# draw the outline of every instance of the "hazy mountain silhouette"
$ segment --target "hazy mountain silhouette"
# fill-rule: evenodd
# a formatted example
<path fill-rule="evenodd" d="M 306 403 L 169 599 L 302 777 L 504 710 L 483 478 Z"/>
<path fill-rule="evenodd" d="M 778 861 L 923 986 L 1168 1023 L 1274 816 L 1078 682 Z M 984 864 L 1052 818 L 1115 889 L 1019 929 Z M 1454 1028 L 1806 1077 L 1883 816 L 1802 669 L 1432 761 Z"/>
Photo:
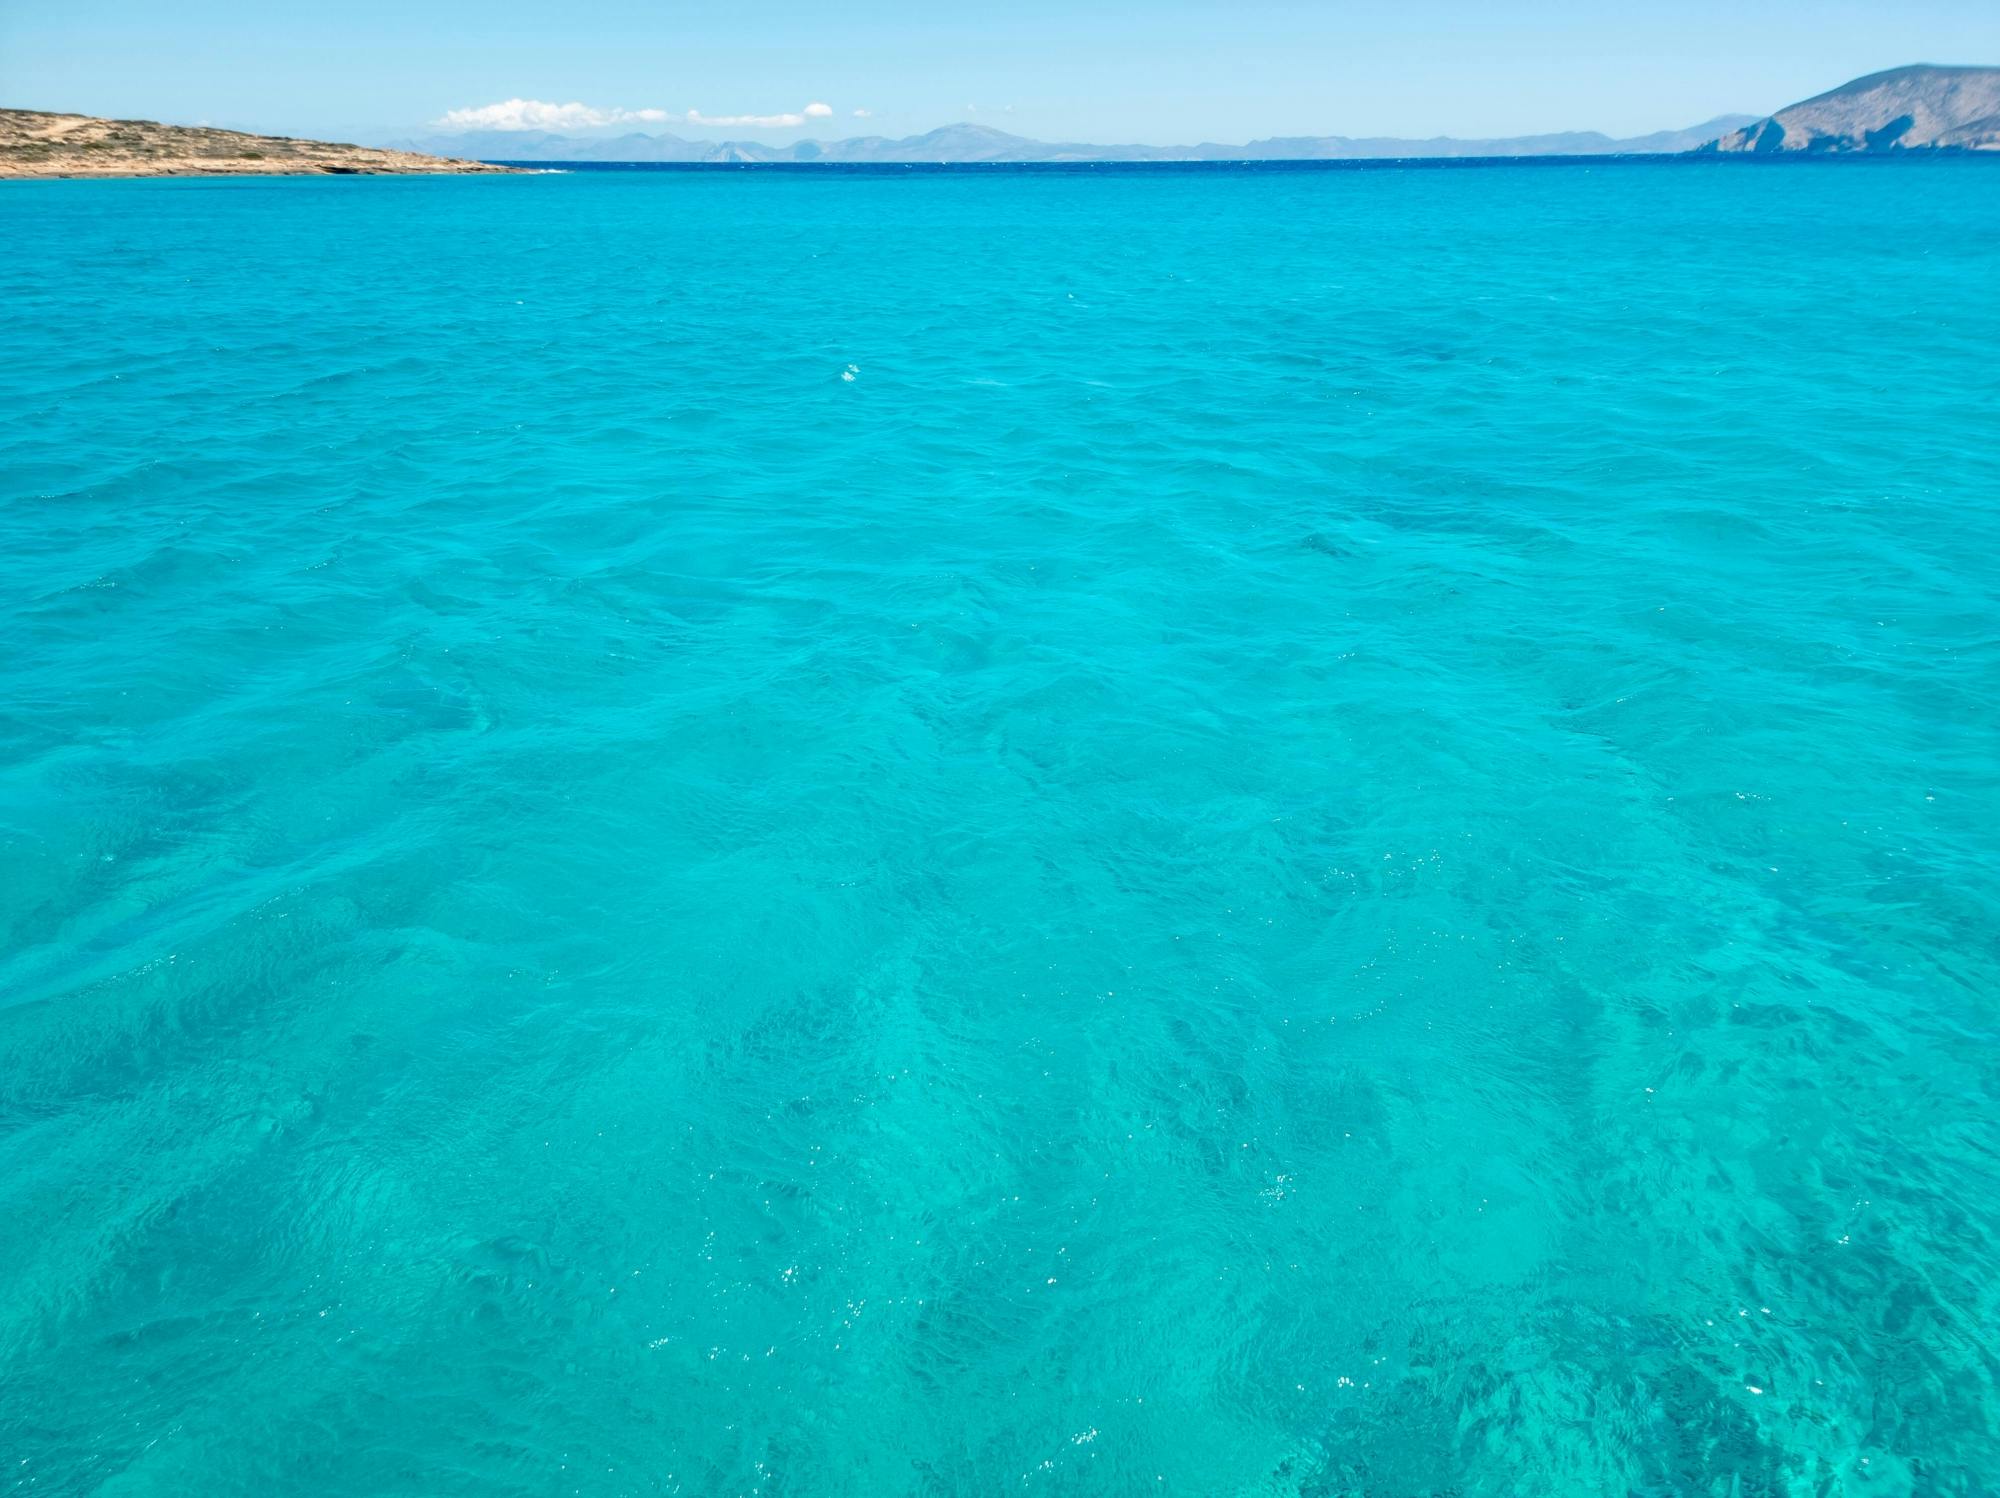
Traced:
<path fill-rule="evenodd" d="M 739 141 L 692 141 L 669 133 L 587 137 L 540 131 L 488 131 L 426 137 L 393 143 L 401 149 L 485 160 L 548 162 L 856 162 L 911 163 L 1361 159 L 1674 153 L 1690 150 L 1753 121 L 1755 116 L 1733 114 L 1683 129 L 1618 140 L 1597 132 L 1572 132 L 1494 139 L 1351 137 L 1333 136 L 1270 138 L 1239 145 L 1211 143 L 1177 146 L 1050 143 L 963 121 L 906 138 L 867 136 L 828 141 L 807 140 L 779 146 Z"/>

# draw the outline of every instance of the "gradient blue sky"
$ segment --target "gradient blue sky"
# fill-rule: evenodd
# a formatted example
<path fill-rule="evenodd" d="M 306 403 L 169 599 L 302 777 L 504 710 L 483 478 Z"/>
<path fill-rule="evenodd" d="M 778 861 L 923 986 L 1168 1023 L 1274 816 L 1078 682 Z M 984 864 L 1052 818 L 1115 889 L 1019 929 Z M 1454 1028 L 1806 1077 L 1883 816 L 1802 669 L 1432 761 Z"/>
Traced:
<path fill-rule="evenodd" d="M 0 0 L 0 104 L 358 138 L 419 131 L 448 112 L 519 98 L 668 113 L 672 120 L 624 126 L 708 138 L 907 134 L 966 117 L 1044 139 L 1168 143 L 1321 133 L 1490 136 L 1582 127 L 1625 135 L 1690 124 L 1727 111 L 1766 112 L 1862 73 L 1909 62 L 2000 63 L 2000 0 L 1874 0 L 1867 4 L 1694 0 L 1635 8 L 1610 0 L 1318 0 L 1004 0 L 977 6 L 868 0 L 689 4 L 634 0 L 263 0 L 50 0 Z M 683 116 L 785 116 L 817 101 L 833 111 L 798 128 L 694 127 Z"/>

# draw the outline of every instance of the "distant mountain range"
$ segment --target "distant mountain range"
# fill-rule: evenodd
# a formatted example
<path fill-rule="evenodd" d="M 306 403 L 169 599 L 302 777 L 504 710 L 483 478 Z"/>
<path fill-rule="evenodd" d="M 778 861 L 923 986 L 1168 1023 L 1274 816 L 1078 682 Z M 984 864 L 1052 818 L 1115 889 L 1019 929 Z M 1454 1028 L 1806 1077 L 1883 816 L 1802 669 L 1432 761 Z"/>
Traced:
<path fill-rule="evenodd" d="M 486 163 L 942 163 L 1284 161 L 1673 154 L 1877 154 L 2000 150 L 2000 68 L 1914 65 L 1866 76 L 1765 117 L 1725 116 L 1689 128 L 1618 140 L 1593 131 L 1480 140 L 1326 136 L 1269 138 L 1238 145 L 1149 146 L 1041 142 L 967 122 L 900 139 L 873 136 L 775 146 L 756 142 L 695 142 L 668 133 L 586 138 L 547 132 L 477 132 L 388 142 L 385 149 L 132 121 L 0 109 L 0 177 L 493 171 Z"/>
<path fill-rule="evenodd" d="M 393 148 L 442 156 L 508 162 L 863 163 L 963 163 L 1399 159 L 1706 153 L 1875 153 L 1917 149 L 2000 150 L 2000 68 L 1914 65 L 1864 77 L 1760 119 L 1749 115 L 1722 116 L 1688 128 L 1620 139 L 1592 131 L 1487 139 L 1318 136 L 1266 138 L 1242 144 L 1108 145 L 1033 140 L 974 123 L 958 123 L 904 139 L 875 136 L 774 145 L 751 141 L 698 142 L 667 133 L 593 137 L 541 132 L 475 132 L 387 142 Z"/>
<path fill-rule="evenodd" d="M 1874 153 L 1922 149 L 2000 150 L 2000 67 L 1951 67 L 1916 65 L 1865 76 L 1735 131 L 1701 149 L 1721 153 Z"/>
<path fill-rule="evenodd" d="M 696 142 L 667 133 L 592 138 L 545 132 L 471 132 L 394 142 L 394 148 L 436 155 L 509 162 L 880 163 L 1309 160 L 1635 154 L 1664 154 L 1688 151 L 1754 122 L 1755 116 L 1732 114 L 1684 129 L 1619 140 L 1597 132 L 1571 132 L 1499 139 L 1300 137 L 1269 138 L 1238 145 L 1207 143 L 1186 146 L 1110 145 L 1041 142 L 973 123 L 960 123 L 901 139 L 873 136 L 775 146 L 746 141 Z"/>

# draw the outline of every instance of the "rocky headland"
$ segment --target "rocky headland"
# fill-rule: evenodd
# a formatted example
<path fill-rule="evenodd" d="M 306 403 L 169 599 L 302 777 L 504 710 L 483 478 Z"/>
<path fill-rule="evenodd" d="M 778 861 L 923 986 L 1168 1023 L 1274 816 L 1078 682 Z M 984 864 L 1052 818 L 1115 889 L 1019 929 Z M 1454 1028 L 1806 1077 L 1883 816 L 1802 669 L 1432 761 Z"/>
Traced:
<path fill-rule="evenodd" d="M 399 150 L 250 134 L 223 130 L 24 110 L 0 109 L 0 178 L 94 178 L 170 176 L 307 174 L 328 175 L 504 173 L 516 168 Z"/>

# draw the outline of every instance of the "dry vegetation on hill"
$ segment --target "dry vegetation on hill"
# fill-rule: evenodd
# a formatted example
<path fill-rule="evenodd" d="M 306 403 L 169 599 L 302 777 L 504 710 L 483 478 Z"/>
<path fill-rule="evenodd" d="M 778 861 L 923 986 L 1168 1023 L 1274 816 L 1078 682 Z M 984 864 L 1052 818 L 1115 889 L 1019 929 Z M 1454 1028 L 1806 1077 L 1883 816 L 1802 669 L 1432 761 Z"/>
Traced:
<path fill-rule="evenodd" d="M 0 177 L 123 177 L 256 174 L 413 174 L 506 172 L 514 169 L 407 152 L 280 137 L 268 137 L 223 130 L 20 110 L 0 110 Z"/>

